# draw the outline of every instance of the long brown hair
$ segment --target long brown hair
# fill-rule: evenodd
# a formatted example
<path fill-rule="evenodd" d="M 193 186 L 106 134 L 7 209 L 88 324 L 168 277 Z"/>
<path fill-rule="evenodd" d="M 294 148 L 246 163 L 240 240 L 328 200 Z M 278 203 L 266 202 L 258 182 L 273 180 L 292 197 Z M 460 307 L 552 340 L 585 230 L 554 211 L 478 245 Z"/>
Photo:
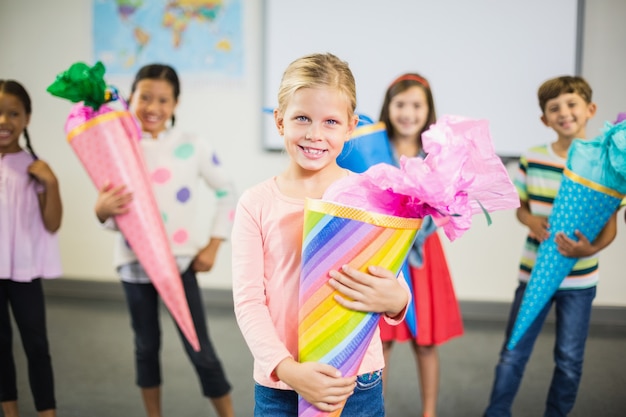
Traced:
<path fill-rule="evenodd" d="M 419 87 L 424 91 L 429 109 L 428 113 L 427 122 L 419 133 L 417 139 L 420 150 L 422 146 L 421 136 L 430 126 L 436 122 L 436 113 L 434 104 L 434 100 L 430 84 L 424 77 L 416 73 L 406 73 L 395 79 L 390 85 L 386 91 L 379 119 L 385 123 L 388 136 L 392 142 L 395 136 L 395 132 L 390 120 L 389 113 L 389 107 L 392 100 L 395 96 L 413 87 Z"/>

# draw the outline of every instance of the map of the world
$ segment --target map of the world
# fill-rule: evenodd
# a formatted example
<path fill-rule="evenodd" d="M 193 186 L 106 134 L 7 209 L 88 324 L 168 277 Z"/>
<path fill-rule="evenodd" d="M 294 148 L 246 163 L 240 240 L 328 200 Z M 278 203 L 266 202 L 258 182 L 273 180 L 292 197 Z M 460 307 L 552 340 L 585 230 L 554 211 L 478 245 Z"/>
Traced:
<path fill-rule="evenodd" d="M 95 59 L 104 62 L 109 75 L 132 75 L 143 65 L 156 62 L 172 65 L 178 72 L 195 73 L 220 78 L 238 79 L 243 76 L 242 0 L 93 0 L 93 33 Z"/>

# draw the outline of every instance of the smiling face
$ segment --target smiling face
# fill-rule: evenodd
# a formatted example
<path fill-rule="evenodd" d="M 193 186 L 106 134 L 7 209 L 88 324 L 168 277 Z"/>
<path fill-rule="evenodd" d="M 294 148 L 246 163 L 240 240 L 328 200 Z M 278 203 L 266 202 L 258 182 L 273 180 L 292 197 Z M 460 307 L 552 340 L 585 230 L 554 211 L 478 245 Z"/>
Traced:
<path fill-rule="evenodd" d="M 173 116 L 177 103 L 174 93 L 174 88 L 167 80 L 161 79 L 150 79 L 146 78 L 139 81 L 131 97 L 130 103 L 130 107 L 133 111 L 140 122 L 143 131 L 149 133 L 155 139 L 158 134 L 166 129 L 167 123 Z"/>
<path fill-rule="evenodd" d="M 336 89 L 327 87 L 301 88 L 295 91 L 282 111 L 277 109 L 274 113 L 276 125 L 280 134 L 284 137 L 285 147 L 287 152 L 291 158 L 291 165 L 299 170 L 308 171 L 320 171 L 329 166 L 336 166 L 336 159 L 341 152 L 344 144 L 350 137 L 358 121 L 351 110 L 351 103 L 346 96 Z"/>
<path fill-rule="evenodd" d="M 414 86 L 394 96 L 389 103 L 389 120 L 393 128 L 395 139 L 412 139 L 416 138 L 426 124 L 429 116 L 429 107 L 426 94 L 423 88 L 418 86 Z"/>
<path fill-rule="evenodd" d="M 0 153 L 13 153 L 21 151 L 19 144 L 19 139 L 22 133 L 29 123 L 30 117 L 27 113 L 23 103 L 18 97 L 12 94 L 4 92 L 0 92 Z"/>
<path fill-rule="evenodd" d="M 544 113 L 541 118 L 544 124 L 557 132 L 559 139 L 572 140 L 578 138 L 585 138 L 587 121 L 595 114 L 596 108 L 595 103 L 587 103 L 578 93 L 563 93 L 554 98 L 547 101 L 545 107 Z"/>

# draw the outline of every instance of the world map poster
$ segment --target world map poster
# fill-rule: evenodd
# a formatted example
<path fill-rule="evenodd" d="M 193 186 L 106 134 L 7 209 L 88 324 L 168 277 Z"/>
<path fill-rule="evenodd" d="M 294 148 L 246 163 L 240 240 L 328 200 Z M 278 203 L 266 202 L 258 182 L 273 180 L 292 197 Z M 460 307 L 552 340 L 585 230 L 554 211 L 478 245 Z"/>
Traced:
<path fill-rule="evenodd" d="M 242 0 L 93 0 L 93 44 L 95 59 L 104 63 L 108 75 L 133 75 L 143 65 L 153 63 L 162 63 L 171 65 L 180 73 L 192 73 L 220 79 L 241 79 L 244 71 L 243 65 Z"/>

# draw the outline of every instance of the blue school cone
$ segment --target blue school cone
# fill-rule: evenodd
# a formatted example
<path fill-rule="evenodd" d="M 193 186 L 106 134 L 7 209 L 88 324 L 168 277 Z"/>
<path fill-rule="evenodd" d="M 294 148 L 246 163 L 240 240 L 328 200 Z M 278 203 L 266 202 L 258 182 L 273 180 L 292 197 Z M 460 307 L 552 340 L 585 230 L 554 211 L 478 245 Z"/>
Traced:
<path fill-rule="evenodd" d="M 417 337 L 417 314 L 414 302 L 414 294 L 415 294 L 410 274 L 410 270 L 407 259 L 403 265 L 401 269 L 412 296 L 410 301 L 407 307 L 407 312 L 405 317 L 405 321 L 414 339 Z"/>
<path fill-rule="evenodd" d="M 379 163 L 385 163 L 394 165 L 391 147 L 387 135 L 385 124 L 384 122 L 374 122 L 366 116 L 359 115 L 359 122 L 350 140 L 345 143 L 342 152 L 337 159 L 337 163 L 342 167 L 357 173 L 362 173 L 372 166 Z"/>
<path fill-rule="evenodd" d="M 561 283 L 569 273 L 578 259 L 565 257 L 558 252 L 554 238 L 557 232 L 564 232 L 569 238 L 576 239 L 573 231 L 578 230 L 582 233 L 591 241 L 595 239 L 618 207 L 623 197 L 617 192 L 583 178 L 569 170 L 565 168 L 562 183 L 555 199 L 553 209 L 549 218 L 550 232 L 550 238 L 540 244 L 535 265 L 532 270 L 528 284 L 522 299 L 521 305 L 507 345 L 507 350 L 513 350 L 548 301 L 558 289 Z"/>
<path fill-rule="evenodd" d="M 549 239 L 540 244 L 535 265 L 533 269 L 515 322 L 507 346 L 507 350 L 513 350 L 526 331 L 572 269 L 578 259 L 565 257 L 558 252 L 554 239 L 557 232 L 563 232 L 570 238 L 575 238 L 574 231 L 577 229 L 591 241 L 595 239 L 620 204 L 626 193 L 626 121 L 613 124 L 607 122 L 601 134 L 592 140 L 574 140 L 569 150 L 562 182 L 554 202 L 553 209 L 549 219 L 551 233 Z"/>
<path fill-rule="evenodd" d="M 386 127 L 384 122 L 374 122 L 368 117 L 361 114 L 359 117 L 359 123 L 352 136 L 348 142 L 344 145 L 342 152 L 337 159 L 337 163 L 342 167 L 357 173 L 365 172 L 370 167 L 379 163 L 395 164 L 390 143 L 387 136 Z M 417 336 L 417 332 L 416 311 L 413 298 L 407 306 L 407 312 L 405 321 L 414 338 Z M 408 261 L 405 261 L 401 269 L 405 280 L 412 294 L 414 294 Z"/>

